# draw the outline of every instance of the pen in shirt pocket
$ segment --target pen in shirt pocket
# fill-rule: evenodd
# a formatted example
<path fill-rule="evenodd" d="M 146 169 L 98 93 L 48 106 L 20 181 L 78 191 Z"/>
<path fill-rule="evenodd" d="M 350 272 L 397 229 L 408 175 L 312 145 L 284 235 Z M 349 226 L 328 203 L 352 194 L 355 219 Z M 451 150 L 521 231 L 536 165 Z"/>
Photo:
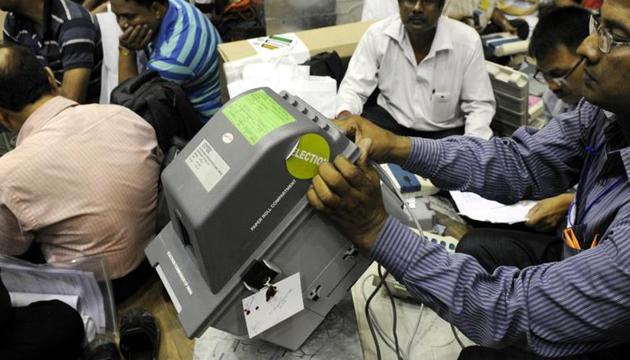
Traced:
<path fill-rule="evenodd" d="M 596 234 L 594 237 L 590 247 L 591 249 L 595 248 L 598 244 L 599 240 L 599 234 Z"/>
<path fill-rule="evenodd" d="M 581 250 L 581 248 L 578 241 L 572 228 L 566 228 L 563 233 L 565 242 L 569 248 L 576 250 Z"/>

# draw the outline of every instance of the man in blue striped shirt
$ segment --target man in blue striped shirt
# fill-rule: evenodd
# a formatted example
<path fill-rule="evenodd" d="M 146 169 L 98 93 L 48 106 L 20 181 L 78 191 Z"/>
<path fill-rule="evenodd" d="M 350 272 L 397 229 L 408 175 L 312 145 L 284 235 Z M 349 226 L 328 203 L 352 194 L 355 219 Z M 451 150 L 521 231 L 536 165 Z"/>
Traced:
<path fill-rule="evenodd" d="M 199 114 L 201 122 L 205 122 L 221 107 L 218 56 L 217 47 L 220 42 L 220 36 L 209 20 L 195 7 L 183 0 L 111 0 L 112 11 L 116 14 L 123 33 L 120 38 L 119 57 L 119 82 L 138 75 L 136 50 L 145 50 L 148 57 L 147 69 L 157 71 L 162 78 L 175 82 L 181 85 L 189 100 Z"/>
<path fill-rule="evenodd" d="M 311 204 L 332 217 L 356 244 L 367 250 L 420 300 L 453 324 L 482 347 L 467 348 L 459 359 L 541 359 L 563 357 L 567 359 L 630 359 L 630 197 L 630 48 L 630 0 L 607 0 L 602 9 L 602 19 L 594 17 L 592 34 L 579 46 L 578 55 L 585 57 L 584 99 L 575 111 L 554 118 L 545 129 L 535 132 L 521 127 L 511 138 L 495 138 L 487 141 L 470 137 L 452 137 L 441 140 L 399 137 L 380 129 L 360 118 L 352 118 L 338 124 L 358 142 L 364 152 L 356 167 L 341 157 L 321 166 L 307 195 Z M 447 253 L 441 246 L 430 243 L 387 215 L 382 204 L 378 175 L 367 163 L 368 158 L 381 162 L 393 162 L 431 179 L 439 188 L 471 191 L 501 202 L 512 203 L 522 199 L 540 199 L 558 194 L 579 182 L 576 200 L 568 220 L 577 242 L 566 240 L 563 255 L 554 262 L 536 264 L 523 268 L 500 266 L 490 274 L 471 255 Z"/>

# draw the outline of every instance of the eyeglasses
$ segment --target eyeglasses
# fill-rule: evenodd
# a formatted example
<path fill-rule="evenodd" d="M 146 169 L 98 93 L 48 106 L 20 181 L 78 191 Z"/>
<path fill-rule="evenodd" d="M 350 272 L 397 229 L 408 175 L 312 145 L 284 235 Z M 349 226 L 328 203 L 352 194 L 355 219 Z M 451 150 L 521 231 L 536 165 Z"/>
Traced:
<path fill-rule="evenodd" d="M 534 79 L 539 82 L 545 85 L 549 85 L 551 84 L 555 85 L 559 87 L 566 84 L 567 80 L 575 71 L 582 63 L 586 59 L 582 56 L 579 61 L 567 72 L 564 75 L 556 77 L 551 77 L 538 69 L 534 75 Z"/>
<path fill-rule="evenodd" d="M 597 13 L 592 15 L 590 19 L 590 34 L 597 32 L 598 36 L 598 47 L 604 54 L 608 54 L 611 50 L 613 46 L 619 47 L 622 46 L 630 46 L 630 41 L 616 41 L 613 36 L 609 29 L 605 28 L 601 22 L 601 14 Z"/>
<path fill-rule="evenodd" d="M 408 7 L 414 7 L 419 1 L 423 7 L 428 6 L 439 6 L 442 0 L 399 0 L 399 3 Z"/>

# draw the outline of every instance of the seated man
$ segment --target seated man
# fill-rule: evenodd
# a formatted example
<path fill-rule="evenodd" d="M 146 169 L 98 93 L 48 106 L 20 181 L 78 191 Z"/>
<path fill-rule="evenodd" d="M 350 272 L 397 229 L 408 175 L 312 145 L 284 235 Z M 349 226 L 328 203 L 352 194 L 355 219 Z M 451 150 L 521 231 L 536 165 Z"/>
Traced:
<path fill-rule="evenodd" d="M 220 41 L 220 36 L 209 20 L 195 7 L 183 0 L 112 0 L 111 5 L 123 32 L 120 38 L 119 65 L 119 82 L 138 75 L 136 50 L 148 50 L 148 69 L 157 71 L 162 78 L 175 82 L 181 85 L 189 100 L 200 116 L 200 120 L 204 123 L 221 107 L 218 56 L 217 47 Z"/>
<path fill-rule="evenodd" d="M 586 59 L 583 92 L 585 98 L 575 111 L 555 117 L 544 129 L 534 133 L 523 127 L 508 138 L 481 139 L 458 136 L 437 140 L 397 136 L 357 117 L 337 122 L 358 143 L 363 154 L 356 165 L 341 157 L 321 165 L 307 196 L 313 206 L 330 216 L 353 242 L 367 251 L 410 291 L 417 300 L 434 310 L 481 347 L 466 347 L 458 359 L 498 359 L 541 360 L 555 358 L 566 360 L 630 359 L 630 195 L 630 38 L 630 0 L 606 0 L 602 8 L 602 15 L 593 17 L 593 30 L 577 51 Z M 509 203 L 524 199 L 538 199 L 560 193 L 579 182 L 574 209 L 570 213 L 562 254 L 552 260 L 544 260 L 531 252 L 528 267 L 501 266 L 489 273 L 475 258 L 465 254 L 450 254 L 440 245 L 429 242 L 386 213 L 383 205 L 379 177 L 368 161 L 400 163 L 404 168 L 429 178 L 440 188 L 475 192 L 487 198 Z"/>
<path fill-rule="evenodd" d="M 551 11 L 540 19 L 531 40 L 530 53 L 537 61 L 538 69 L 535 78 L 547 84 L 548 89 L 544 97 L 546 112 L 552 118 L 574 109 L 582 98 L 582 82 L 584 70 L 584 58 L 577 54 L 578 47 L 588 35 L 590 11 L 577 7 L 563 7 Z M 557 257 L 562 247 L 562 239 L 555 233 L 534 233 L 527 231 L 492 229 L 483 229 L 472 230 L 458 244 L 456 251 L 472 255 L 490 272 L 500 265 L 508 265 L 523 267 L 529 265 L 531 253 L 536 253 L 540 258 L 551 261 Z M 542 200 L 529 212 L 527 224 L 539 230 L 553 230 L 565 217 L 569 208 L 575 197 L 575 193 L 567 193 Z"/>
<path fill-rule="evenodd" d="M 9 12 L 5 18 L 4 29 L 4 40 L 9 43 L 20 44 L 32 50 L 40 62 L 51 69 L 63 95 L 68 98 L 80 103 L 87 102 L 98 102 L 100 93 L 101 66 L 103 57 L 100 31 L 96 19 L 85 9 L 74 2 L 62 0 L 21 0 L 0 0 L 0 9 Z"/>
<path fill-rule="evenodd" d="M 577 48 L 588 35 L 590 12 L 582 8 L 572 6 L 558 8 L 541 17 L 532 35 L 529 51 L 531 56 L 536 60 L 538 70 L 533 78 L 546 85 L 548 89 L 543 95 L 546 117 L 551 118 L 568 111 L 574 110 L 582 96 L 583 58 L 577 54 Z"/>
<path fill-rule="evenodd" d="M 18 134 L 16 148 L 0 158 L 0 254 L 19 255 L 25 253 L 34 242 L 40 244 L 43 255 L 48 262 L 69 262 L 76 258 L 94 256 L 102 257 L 108 263 L 116 297 L 135 289 L 144 280 L 141 275 L 149 274 L 143 266 L 144 250 L 155 230 L 160 155 L 154 130 L 147 122 L 126 108 L 107 105 L 80 105 L 59 95 L 52 73 L 40 65 L 34 55 L 25 48 L 2 45 L 0 49 L 0 123 Z"/>
<path fill-rule="evenodd" d="M 345 77 L 340 86 L 337 98 L 337 113 L 339 119 L 351 114 L 361 114 L 383 127 L 400 134 L 435 138 L 458 134 L 464 134 L 488 139 L 493 135 L 489 126 L 495 112 L 495 101 L 489 77 L 486 70 L 481 42 L 478 34 L 470 27 L 441 15 L 445 0 L 399 0 L 400 13 L 372 25 L 361 39 L 351 60 Z M 377 86 L 380 91 L 378 106 L 364 108 L 365 102 Z"/>

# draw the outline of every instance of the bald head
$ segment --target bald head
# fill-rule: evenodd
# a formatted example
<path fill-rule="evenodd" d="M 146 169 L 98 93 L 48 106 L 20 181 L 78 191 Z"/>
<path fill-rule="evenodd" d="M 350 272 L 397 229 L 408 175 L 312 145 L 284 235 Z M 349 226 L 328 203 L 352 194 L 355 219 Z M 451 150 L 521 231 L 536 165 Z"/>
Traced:
<path fill-rule="evenodd" d="M 35 102 L 44 96 L 53 93 L 53 88 L 49 79 L 49 75 L 45 68 L 36 58 L 29 49 L 24 47 L 2 44 L 0 47 L 0 108 L 15 112 L 20 112 L 25 106 Z"/>

